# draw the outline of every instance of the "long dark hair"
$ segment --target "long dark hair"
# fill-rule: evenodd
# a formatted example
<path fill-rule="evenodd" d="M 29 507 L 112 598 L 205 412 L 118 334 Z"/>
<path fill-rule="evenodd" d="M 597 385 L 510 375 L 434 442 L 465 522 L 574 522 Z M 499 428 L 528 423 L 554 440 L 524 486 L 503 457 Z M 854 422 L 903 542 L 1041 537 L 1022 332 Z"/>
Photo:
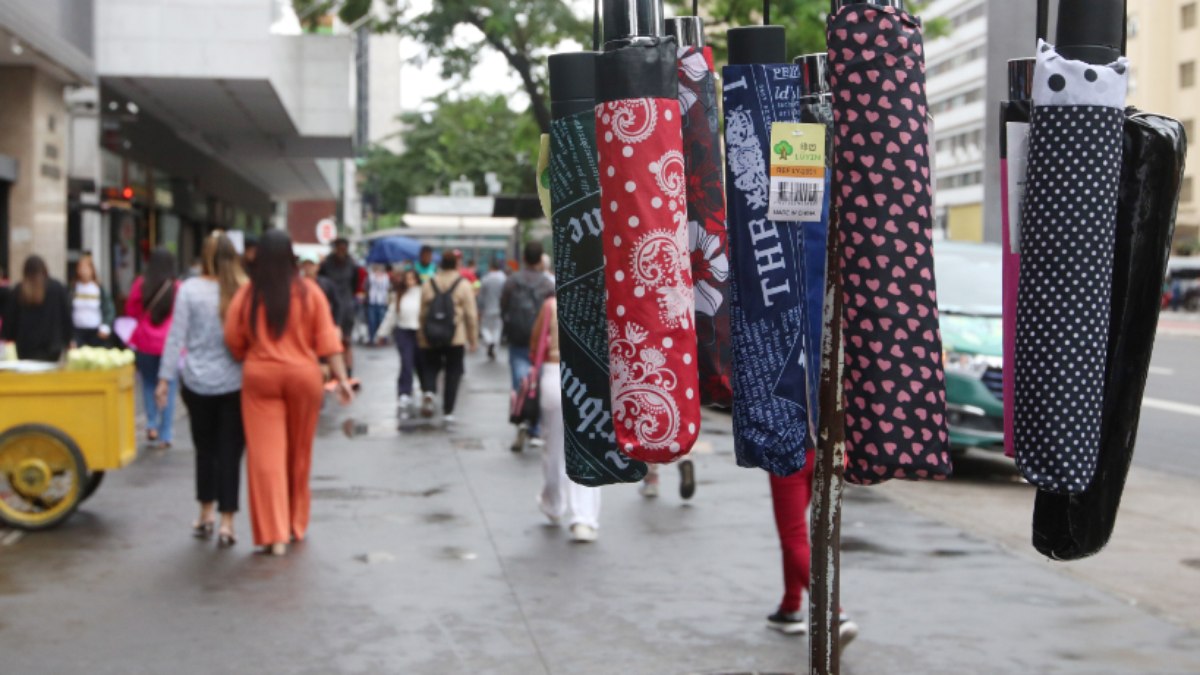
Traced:
<path fill-rule="evenodd" d="M 396 307 L 399 308 L 402 301 L 403 297 L 411 288 L 420 286 L 421 282 L 418 274 L 415 269 L 407 268 L 402 271 L 396 285 L 395 298 Z M 410 283 L 410 277 L 416 280 Z"/>
<path fill-rule="evenodd" d="M 173 289 L 177 279 L 175 256 L 164 247 L 156 247 L 151 252 L 143 280 L 142 293 L 142 308 L 148 312 L 151 324 L 160 325 L 170 317 L 173 310 L 174 294 Z"/>
<path fill-rule="evenodd" d="M 298 272 L 290 236 L 283 230 L 271 229 L 260 238 L 254 264 L 250 269 L 251 287 L 251 301 L 249 305 L 250 326 L 255 326 L 259 306 L 264 307 L 269 334 L 276 340 L 281 337 L 287 325 L 292 289 L 299 285 Z"/>
<path fill-rule="evenodd" d="M 34 306 L 41 305 L 44 301 L 49 278 L 48 269 L 44 260 L 39 255 L 30 255 L 24 263 L 22 278 L 19 288 L 18 299 L 21 304 Z"/>

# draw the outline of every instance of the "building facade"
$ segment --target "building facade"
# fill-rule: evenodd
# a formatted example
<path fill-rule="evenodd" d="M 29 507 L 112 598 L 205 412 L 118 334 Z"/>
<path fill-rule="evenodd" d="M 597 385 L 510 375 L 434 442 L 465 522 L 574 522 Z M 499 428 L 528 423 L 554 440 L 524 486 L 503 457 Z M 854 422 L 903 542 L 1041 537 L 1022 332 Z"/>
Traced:
<path fill-rule="evenodd" d="M 1196 192 L 1199 173 L 1196 166 L 1200 155 L 1194 148 L 1200 140 L 1195 134 L 1197 119 L 1200 115 L 1200 74 L 1200 4 L 1195 0 L 1128 0 L 1128 53 L 1131 63 L 1129 103 L 1143 110 L 1175 117 L 1182 122 L 1191 143 L 1178 211 L 1176 234 L 1176 243 L 1200 243 L 1200 206 Z"/>
<path fill-rule="evenodd" d="M 93 16 L 91 0 L 5 0 L 0 3 L 0 279 L 20 276 L 22 263 L 30 254 L 40 254 L 56 277 L 67 269 L 68 159 L 71 127 L 65 93 L 68 87 L 90 84 L 95 78 L 93 51 Z"/>
<path fill-rule="evenodd" d="M 927 96 L 934 123 L 936 182 L 935 225 L 949 240 L 984 241 L 984 174 L 987 144 L 986 110 L 990 104 L 987 95 L 988 0 L 935 0 L 922 12 L 926 20 L 942 19 L 950 26 L 948 35 L 929 41 L 926 47 Z"/>

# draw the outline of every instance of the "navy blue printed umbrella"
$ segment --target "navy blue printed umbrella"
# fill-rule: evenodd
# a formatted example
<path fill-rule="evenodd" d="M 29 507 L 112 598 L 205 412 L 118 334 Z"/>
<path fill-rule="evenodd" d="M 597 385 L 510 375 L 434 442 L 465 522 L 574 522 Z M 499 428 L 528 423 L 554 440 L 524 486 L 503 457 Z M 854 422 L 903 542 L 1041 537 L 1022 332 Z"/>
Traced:
<path fill-rule="evenodd" d="M 770 212 L 771 191 L 772 126 L 782 123 L 799 123 L 803 120 L 799 97 L 798 66 L 787 63 L 783 28 L 775 26 L 736 28 L 729 31 L 730 63 L 723 71 L 723 92 L 726 127 L 728 224 L 732 262 L 732 306 L 731 327 L 734 374 L 733 422 L 737 460 L 740 466 L 760 467 L 780 476 L 788 476 L 804 467 L 806 442 L 809 434 L 808 367 L 805 261 L 805 227 L 799 218 L 772 220 Z M 814 196 L 818 221 L 822 215 L 820 195 Z"/>

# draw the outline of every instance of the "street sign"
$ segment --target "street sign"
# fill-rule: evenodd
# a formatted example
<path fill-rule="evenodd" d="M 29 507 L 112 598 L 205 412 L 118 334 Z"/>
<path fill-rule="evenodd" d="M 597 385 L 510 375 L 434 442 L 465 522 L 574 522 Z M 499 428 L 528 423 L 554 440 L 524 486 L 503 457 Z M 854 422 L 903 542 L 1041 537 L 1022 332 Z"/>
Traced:
<path fill-rule="evenodd" d="M 337 226 L 333 219 L 329 218 L 323 218 L 316 224 L 316 238 L 319 243 L 327 245 L 333 242 L 338 236 Z"/>

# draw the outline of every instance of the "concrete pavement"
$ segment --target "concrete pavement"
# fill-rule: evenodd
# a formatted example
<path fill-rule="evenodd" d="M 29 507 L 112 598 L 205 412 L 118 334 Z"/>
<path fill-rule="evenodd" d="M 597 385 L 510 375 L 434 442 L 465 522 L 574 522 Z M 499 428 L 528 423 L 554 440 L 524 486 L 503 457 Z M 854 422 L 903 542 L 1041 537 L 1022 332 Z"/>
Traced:
<path fill-rule="evenodd" d="M 679 502 L 673 469 L 663 471 L 663 498 L 646 502 L 632 486 L 605 488 L 600 542 L 572 546 L 562 530 L 546 526 L 533 501 L 541 482 L 538 456 L 508 452 L 507 365 L 471 358 L 457 426 L 448 431 L 397 432 L 392 403 L 395 353 L 382 348 L 359 354 L 365 395 L 349 409 L 329 409 L 323 421 L 314 466 L 314 516 L 310 539 L 282 560 L 251 556 L 245 515 L 238 518 L 243 542 L 230 552 L 191 539 L 192 463 L 184 426 L 178 450 L 143 456 L 136 465 L 114 474 L 74 518 L 57 530 L 0 544 L 0 673 L 679 673 L 806 672 L 807 641 L 766 631 L 762 622 L 783 592 L 766 476 L 734 466 L 728 416 L 708 414 L 696 457 L 700 489 L 690 505 Z M 916 505 L 888 487 L 850 490 L 846 508 L 843 601 L 863 630 L 844 657 L 844 673 L 1200 673 L 1200 637 L 1194 629 L 1127 601 L 1102 584 L 1028 557 L 948 519 L 974 492 L 938 508 Z M 1168 530 L 1147 540 L 1147 557 L 1176 533 Z M 940 486 L 910 485 L 902 488 L 922 495 Z"/>

